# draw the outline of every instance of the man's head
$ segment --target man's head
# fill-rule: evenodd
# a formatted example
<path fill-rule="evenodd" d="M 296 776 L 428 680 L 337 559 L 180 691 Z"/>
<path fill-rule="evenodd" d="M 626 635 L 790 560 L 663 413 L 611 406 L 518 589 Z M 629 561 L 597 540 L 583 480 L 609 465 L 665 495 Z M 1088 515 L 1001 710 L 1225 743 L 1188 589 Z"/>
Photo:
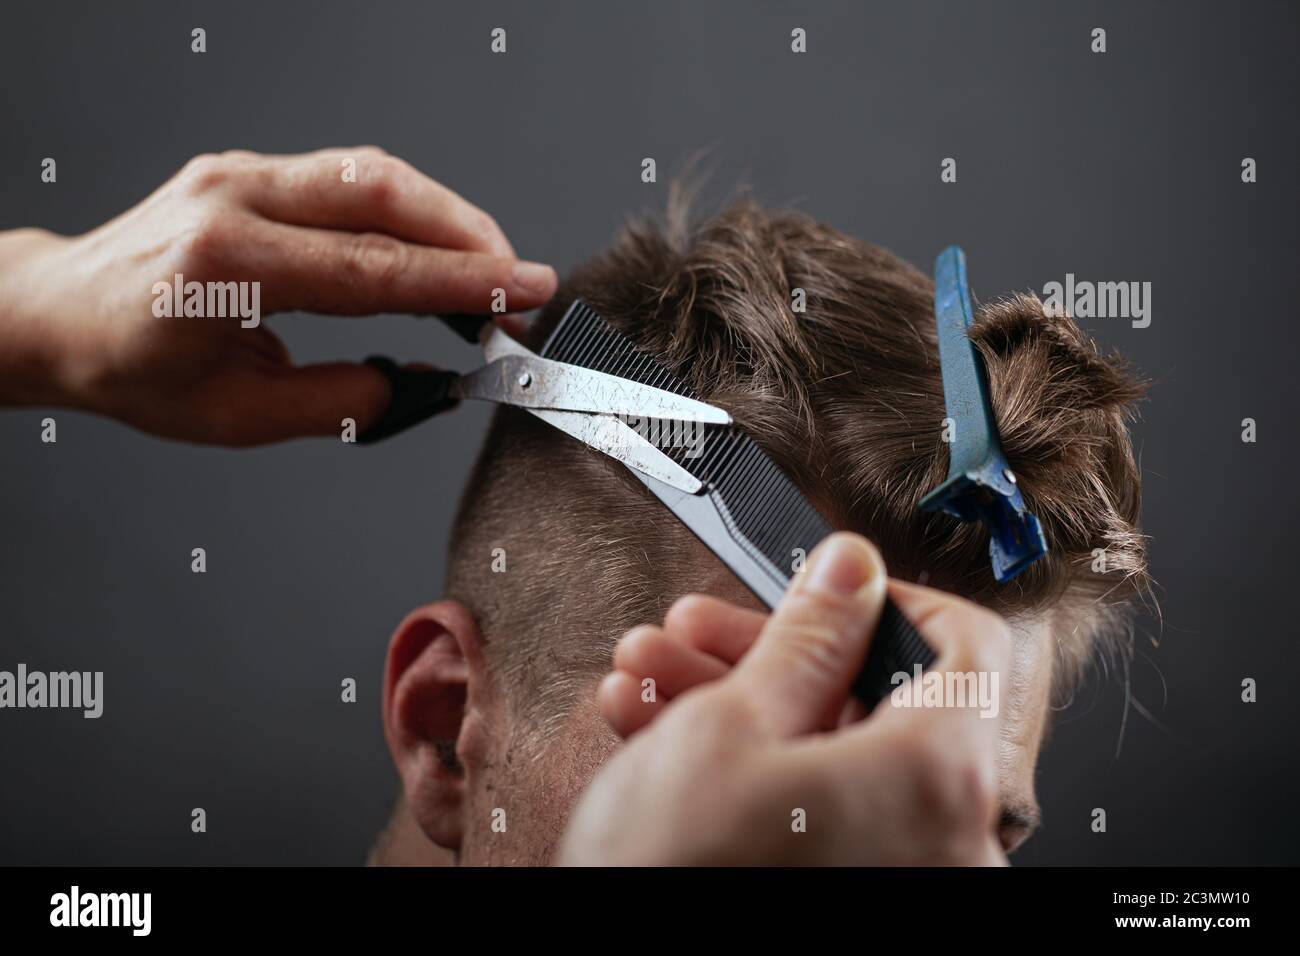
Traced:
<path fill-rule="evenodd" d="M 892 575 L 960 594 L 1007 615 L 1018 635 L 1004 728 L 1002 779 L 1008 844 L 1028 829 L 1033 813 L 1033 770 L 1052 695 L 1066 694 L 1098 646 L 1114 649 L 1125 628 L 1127 603 L 1146 586 L 1145 545 L 1138 531 L 1139 479 L 1124 420 L 1141 391 L 1119 361 L 1102 356 L 1069 318 L 1049 317 L 1036 297 L 1018 296 L 980 309 L 971 334 L 985 361 L 1002 444 L 1028 504 L 1043 524 L 1051 553 L 1005 586 L 993 582 L 983 528 L 917 510 L 918 499 L 945 478 L 944 406 L 929 278 L 891 254 L 800 216 L 741 202 L 699 227 L 689 224 L 682 204 L 672 204 L 665 226 L 633 225 L 602 255 L 573 272 L 529 334 L 537 349 L 573 299 L 580 298 L 707 400 L 728 410 L 837 528 L 859 531 L 879 545 Z M 622 632 L 659 619 L 679 596 L 699 590 L 757 609 L 761 604 L 621 465 L 518 409 L 498 411 L 457 518 L 448 565 L 445 600 L 412 613 L 393 636 L 385 688 L 385 725 L 412 815 L 429 838 L 474 862 L 547 862 L 573 802 L 617 741 L 595 711 L 594 692 Z M 797 288 L 806 310 L 793 311 Z"/>

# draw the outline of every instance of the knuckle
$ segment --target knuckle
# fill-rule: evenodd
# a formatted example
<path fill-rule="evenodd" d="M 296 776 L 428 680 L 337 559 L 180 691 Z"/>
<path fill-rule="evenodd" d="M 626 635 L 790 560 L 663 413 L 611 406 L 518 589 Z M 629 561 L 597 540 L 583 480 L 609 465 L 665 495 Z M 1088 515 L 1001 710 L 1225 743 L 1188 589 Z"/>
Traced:
<path fill-rule="evenodd" d="M 684 630 L 691 630 L 707 612 L 711 604 L 710 600 L 702 594 L 691 593 L 681 597 L 674 602 L 665 616 L 664 623 L 664 628 L 671 631 Z"/>
<path fill-rule="evenodd" d="M 232 164 L 227 158 L 213 154 L 201 154 L 190 159 L 182 169 L 179 175 L 180 180 L 193 192 L 202 192 L 209 191 L 225 183 L 229 177 Z"/>
<path fill-rule="evenodd" d="M 649 636 L 657 633 L 659 629 L 653 625 L 647 624 L 641 624 L 629 629 L 624 635 L 622 640 L 626 641 L 633 640 L 641 640 L 645 639 Z"/>
<path fill-rule="evenodd" d="M 389 236 L 377 233 L 363 233 L 353 236 L 347 243 L 343 266 L 349 276 L 354 280 L 364 282 L 386 283 L 394 281 L 402 274 L 408 264 L 409 252 L 405 244 Z"/>
<path fill-rule="evenodd" d="M 231 248 L 237 240 L 237 235 L 241 227 L 238 216 L 226 210 L 216 209 L 206 212 L 184 236 L 180 242 L 179 258 L 183 266 L 192 270 L 206 269 L 219 265 L 227 259 Z"/>
<path fill-rule="evenodd" d="M 859 623 L 862 613 L 860 608 L 852 599 L 829 593 L 825 591 L 799 588 L 792 591 L 779 611 L 779 619 L 788 623 L 795 643 L 807 642 L 812 649 L 821 648 L 838 651 L 843 645 L 846 635 L 852 632 Z"/>
<path fill-rule="evenodd" d="M 400 160 L 381 153 L 363 156 L 360 165 L 366 196 L 369 203 L 382 209 L 390 208 L 397 200 L 400 192 L 404 165 Z"/>
<path fill-rule="evenodd" d="M 474 209 L 468 215 L 467 226 L 471 233 L 489 240 L 503 234 L 499 225 L 494 217 L 482 210 Z"/>
<path fill-rule="evenodd" d="M 615 655 L 616 663 L 636 669 L 658 643 L 660 630 L 652 625 L 639 625 L 626 632 L 616 646 Z"/>
<path fill-rule="evenodd" d="M 393 199 L 394 185 L 392 175 L 383 159 L 373 158 L 363 158 L 360 164 L 361 174 L 360 178 L 365 192 L 366 200 L 371 206 L 387 207 Z"/>
<path fill-rule="evenodd" d="M 482 302 L 485 309 L 491 305 L 495 290 L 502 290 L 506 297 L 506 306 L 509 310 L 509 295 L 513 282 L 510 263 L 481 253 L 451 253 L 445 261 L 443 278 L 448 286 L 458 289 L 468 298 Z"/>
<path fill-rule="evenodd" d="M 223 167 L 222 182 L 228 181 L 243 184 L 265 184 L 271 180 L 271 167 L 262 156 L 249 150 L 234 149 L 223 152 L 220 157 Z"/>
<path fill-rule="evenodd" d="M 843 637 L 839 628 L 818 618 L 815 614 L 810 614 L 802 619 L 789 625 L 783 637 L 782 646 L 786 648 L 793 665 L 811 671 L 815 677 L 834 676 L 842 667 L 844 656 Z"/>
<path fill-rule="evenodd" d="M 966 619 L 966 626 L 961 629 L 962 640 L 959 649 L 960 669 L 974 671 L 993 671 L 1003 669 L 1010 653 L 1011 643 L 1010 629 L 1000 616 L 986 608 L 972 607 Z"/>
<path fill-rule="evenodd" d="M 1004 665 L 1010 652 L 1011 640 L 1009 628 L 1004 620 L 993 611 L 968 601 L 953 599 L 918 619 L 916 624 L 923 632 L 942 637 L 945 645 L 942 661 L 948 670 L 963 671 L 999 670 Z"/>
<path fill-rule="evenodd" d="M 494 290 L 498 288 L 509 290 L 514 285 L 513 268 L 512 262 L 503 258 L 481 253 L 471 254 L 466 257 L 468 271 L 472 274 L 481 273 Z"/>

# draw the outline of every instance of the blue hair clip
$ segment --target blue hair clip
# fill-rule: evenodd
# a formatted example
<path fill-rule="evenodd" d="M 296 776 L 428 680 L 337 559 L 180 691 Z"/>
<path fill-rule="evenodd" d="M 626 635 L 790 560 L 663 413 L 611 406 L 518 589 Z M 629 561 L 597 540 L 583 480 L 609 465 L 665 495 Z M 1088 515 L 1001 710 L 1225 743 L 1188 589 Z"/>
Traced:
<path fill-rule="evenodd" d="M 981 521 L 990 531 L 989 551 L 995 580 L 1002 584 L 1047 553 L 1047 544 L 1038 519 L 1027 511 L 1015 477 L 1002 451 L 989 399 L 984 366 L 967 333 L 973 321 L 964 254 L 958 246 L 950 246 L 937 257 L 935 272 L 935 306 L 942 379 L 949 427 L 953 429 L 948 478 L 924 497 L 919 506 L 924 511 L 941 510 L 965 522 Z"/>

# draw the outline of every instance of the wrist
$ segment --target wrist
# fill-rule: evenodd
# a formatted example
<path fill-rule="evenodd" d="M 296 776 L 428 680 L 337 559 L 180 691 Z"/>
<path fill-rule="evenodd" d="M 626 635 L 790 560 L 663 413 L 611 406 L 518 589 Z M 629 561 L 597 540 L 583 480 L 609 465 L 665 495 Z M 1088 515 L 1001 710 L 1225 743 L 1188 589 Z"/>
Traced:
<path fill-rule="evenodd" d="M 21 229 L 0 234 L 0 405 L 77 405 L 75 382 L 77 376 L 70 332 L 60 318 L 58 257 L 70 240 L 39 229 Z"/>

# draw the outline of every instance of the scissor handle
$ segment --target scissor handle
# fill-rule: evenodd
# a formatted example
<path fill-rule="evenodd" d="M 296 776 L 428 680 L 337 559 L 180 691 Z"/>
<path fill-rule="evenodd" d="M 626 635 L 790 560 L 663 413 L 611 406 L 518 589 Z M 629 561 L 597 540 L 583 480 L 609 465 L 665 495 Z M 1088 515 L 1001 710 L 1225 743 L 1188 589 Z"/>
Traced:
<path fill-rule="evenodd" d="M 404 368 L 385 356 L 371 356 L 365 361 L 388 379 L 393 395 L 388 409 L 378 422 L 357 438 L 358 444 L 372 444 L 405 430 L 457 404 L 457 400 L 450 395 L 450 386 L 460 375 L 450 371 Z M 461 313 L 436 316 L 461 338 L 472 344 L 479 344 L 481 329 L 492 320 L 490 315 L 475 315 Z"/>
<path fill-rule="evenodd" d="M 477 315 L 462 313 L 437 316 L 460 337 L 471 344 L 479 344 L 481 330 L 492 318 L 488 315 Z"/>
<path fill-rule="evenodd" d="M 357 444 L 372 444 L 402 431 L 456 405 L 458 401 L 450 395 L 450 386 L 459 376 L 456 372 L 442 370 L 401 367 L 389 357 L 371 356 L 364 362 L 380 371 L 387 379 L 392 389 L 392 398 L 389 406 L 382 418 L 357 438 Z"/>

